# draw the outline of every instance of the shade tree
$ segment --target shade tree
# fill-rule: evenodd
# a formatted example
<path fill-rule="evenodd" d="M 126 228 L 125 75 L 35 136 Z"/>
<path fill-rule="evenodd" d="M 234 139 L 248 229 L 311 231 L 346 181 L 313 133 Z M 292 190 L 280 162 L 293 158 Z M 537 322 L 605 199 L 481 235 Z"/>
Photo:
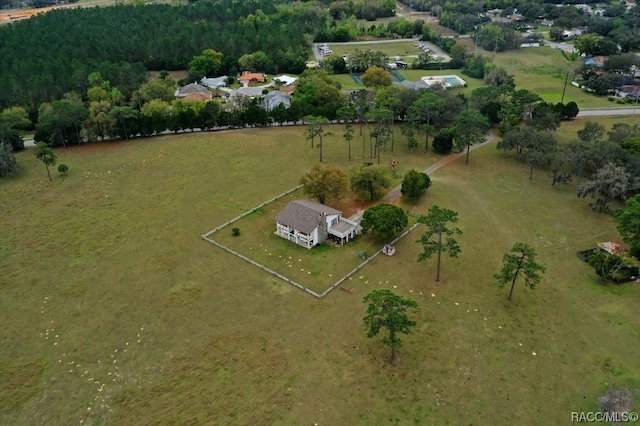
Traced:
<path fill-rule="evenodd" d="M 427 226 L 427 230 L 425 231 L 417 242 L 422 245 L 423 251 L 418 256 L 418 262 L 425 261 L 437 253 L 437 267 L 436 282 L 440 282 L 441 257 L 443 253 L 448 254 L 452 258 L 457 258 L 461 250 L 460 246 L 454 236 L 462 234 L 460 229 L 452 225 L 458 221 L 458 213 L 449 209 L 439 207 L 434 205 L 428 211 L 428 215 L 422 215 L 418 217 L 418 222 Z"/>
<path fill-rule="evenodd" d="M 367 209 L 363 214 L 361 224 L 363 235 L 370 231 L 374 234 L 378 240 L 387 242 L 391 240 L 406 228 L 408 224 L 408 217 L 406 212 L 401 208 L 392 204 L 382 203 Z"/>
<path fill-rule="evenodd" d="M 12 148 L 9 144 L 4 142 L 0 142 L 0 178 L 10 176 L 18 172 L 19 168 Z"/>
<path fill-rule="evenodd" d="M 323 160 L 323 138 L 331 134 L 331 133 L 326 130 L 326 127 L 329 123 L 329 121 L 326 117 L 309 115 L 305 117 L 305 121 L 307 124 L 305 131 L 305 135 L 306 139 L 311 141 L 311 147 L 314 148 L 314 141 L 315 137 L 319 138 L 318 146 L 320 155 L 319 160 L 321 163 Z"/>
<path fill-rule="evenodd" d="M 36 147 L 34 154 L 38 159 L 42 161 L 46 168 L 47 173 L 50 181 L 52 181 L 50 172 L 49 167 L 56 165 L 57 157 L 52 148 L 43 142 L 37 142 Z"/>
<path fill-rule="evenodd" d="M 638 194 L 626 200 L 624 208 L 617 212 L 616 216 L 617 228 L 624 242 L 630 245 L 631 249 L 631 254 L 636 257 L 640 257 L 640 194 Z"/>
<path fill-rule="evenodd" d="M 439 124 L 441 123 L 440 118 L 443 112 L 445 103 L 442 97 L 430 90 L 428 90 L 423 92 L 415 102 L 411 106 L 408 111 L 408 122 L 425 129 L 425 150 L 428 150 L 429 135 L 434 123 Z"/>
<path fill-rule="evenodd" d="M 393 81 L 390 73 L 383 68 L 378 66 L 372 66 L 365 71 L 361 78 L 362 82 L 366 87 L 370 87 L 376 89 L 391 86 Z"/>
<path fill-rule="evenodd" d="M 443 154 L 447 154 L 451 152 L 453 148 L 453 143 L 455 134 L 453 129 L 449 128 L 442 128 L 439 132 L 434 138 L 432 145 L 433 149 L 436 153 Z"/>
<path fill-rule="evenodd" d="M 352 169 L 349 177 L 351 190 L 359 196 L 366 202 L 375 201 L 381 198 L 384 190 L 390 186 L 391 182 L 390 174 L 386 167 L 381 165 L 364 165 L 360 167 Z"/>
<path fill-rule="evenodd" d="M 405 173 L 401 186 L 401 194 L 413 201 L 415 201 L 422 197 L 431 185 L 431 180 L 428 174 L 411 169 Z"/>
<path fill-rule="evenodd" d="M 317 163 L 311 166 L 310 170 L 301 177 L 299 183 L 304 186 L 302 189 L 305 194 L 312 196 L 317 199 L 319 203 L 324 204 L 328 201 L 338 201 L 345 197 L 348 190 L 348 177 L 342 170 L 334 166 Z"/>
<path fill-rule="evenodd" d="M 384 336 L 382 342 L 391 348 L 391 362 L 395 364 L 397 356 L 397 349 L 401 348 L 402 342 L 399 335 L 404 334 L 409 334 L 413 328 L 417 325 L 416 321 L 409 319 L 408 310 L 417 308 L 417 304 L 414 300 L 402 297 L 387 289 L 378 289 L 371 292 L 363 298 L 363 303 L 368 304 L 366 314 L 363 319 L 366 332 L 368 338 L 376 337 L 384 328 L 388 334 Z"/>
<path fill-rule="evenodd" d="M 193 81 L 198 81 L 204 77 L 211 76 L 211 77 L 216 76 L 222 65 L 223 54 L 213 49 L 206 49 L 199 55 L 193 57 L 188 66 L 190 79 Z"/>
<path fill-rule="evenodd" d="M 534 248 L 527 244 L 519 242 L 516 242 L 509 253 L 506 253 L 503 257 L 503 266 L 499 273 L 493 275 L 498 280 L 500 288 L 503 288 L 506 284 L 511 283 L 508 300 L 511 301 L 516 281 L 519 277 L 523 277 L 525 286 L 533 290 L 541 279 L 541 274 L 545 272 L 546 267 L 536 261 L 537 254 Z"/>
<path fill-rule="evenodd" d="M 0 114 L 0 143 L 7 143 L 14 151 L 18 151 L 24 148 L 23 138 L 25 130 L 31 127 L 32 123 L 28 116 L 27 111 L 21 107 L 11 107 L 3 110 Z"/>
<path fill-rule="evenodd" d="M 486 117 L 477 110 L 473 109 L 467 109 L 459 114 L 454 124 L 454 142 L 458 151 L 462 151 L 466 149 L 466 156 L 465 163 L 468 164 L 469 160 L 470 146 L 483 142 L 486 138 L 486 132 L 490 129 L 490 124 Z"/>
<path fill-rule="evenodd" d="M 607 210 L 610 202 L 616 199 L 624 199 L 629 192 L 637 186 L 630 178 L 629 174 L 624 167 L 619 167 L 612 163 L 608 163 L 591 176 L 591 180 L 584 183 L 578 186 L 577 191 L 577 196 L 583 198 L 589 195 L 591 198 L 590 206 L 593 211 L 600 212 Z"/>
<path fill-rule="evenodd" d="M 391 140 L 391 135 L 393 120 L 392 112 L 386 108 L 377 106 L 369 111 L 367 118 L 375 124 L 370 134 L 371 140 L 375 140 L 375 144 L 372 145 L 373 151 L 370 156 L 377 159 L 378 164 L 380 164 L 380 147 L 386 147 L 387 143 Z"/>
<path fill-rule="evenodd" d="M 577 136 L 582 140 L 588 143 L 594 143 L 600 141 L 605 136 L 606 131 L 603 125 L 595 122 L 587 121 L 583 129 L 582 129 L 577 132 Z"/>
<path fill-rule="evenodd" d="M 614 281 L 617 273 L 624 265 L 624 261 L 620 256 L 602 251 L 597 251 L 589 256 L 587 260 L 589 264 L 600 278 L 601 283 L 605 284 L 609 281 Z"/>

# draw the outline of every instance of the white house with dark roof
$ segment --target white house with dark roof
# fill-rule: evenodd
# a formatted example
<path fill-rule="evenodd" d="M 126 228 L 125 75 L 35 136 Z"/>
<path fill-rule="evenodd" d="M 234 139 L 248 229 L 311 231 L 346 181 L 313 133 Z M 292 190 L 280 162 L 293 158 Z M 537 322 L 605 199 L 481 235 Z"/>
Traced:
<path fill-rule="evenodd" d="M 275 217 L 276 225 L 276 235 L 309 249 L 324 242 L 331 236 L 343 243 L 355 238 L 360 229 L 358 223 L 342 217 L 342 212 L 327 206 L 311 200 L 293 200 Z"/>

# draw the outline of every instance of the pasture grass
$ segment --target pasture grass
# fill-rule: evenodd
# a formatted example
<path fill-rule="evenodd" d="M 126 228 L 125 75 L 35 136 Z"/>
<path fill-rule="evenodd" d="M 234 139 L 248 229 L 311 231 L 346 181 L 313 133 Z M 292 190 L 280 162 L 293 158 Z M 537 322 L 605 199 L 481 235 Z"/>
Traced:
<path fill-rule="evenodd" d="M 556 130 L 555 135 L 556 140 L 561 143 L 570 141 L 577 138 L 577 132 L 584 129 L 586 123 L 589 122 L 599 123 L 608 131 L 617 123 L 625 123 L 631 126 L 638 124 L 638 117 L 633 115 L 622 115 L 618 116 L 597 116 L 581 117 L 580 119 L 562 122 L 562 125 Z M 606 140 L 609 137 L 605 134 L 603 138 Z"/>
<path fill-rule="evenodd" d="M 70 165 L 69 176 L 48 181 L 44 167 L 28 149 L 17 156 L 23 170 L 19 176 L 1 181 L 0 298 L 3 326 L 0 332 L 0 376 L 3 384 L 0 423 L 16 425 L 119 424 L 433 424 L 512 424 L 567 423 L 572 411 L 596 411 L 598 396 L 613 386 L 639 389 L 640 290 L 636 284 L 606 287 L 574 253 L 604 240 L 619 240 L 612 217 L 592 213 L 571 187 L 552 187 L 545 171 L 536 171 L 533 182 L 512 154 L 496 151 L 495 142 L 471 153 L 469 165 L 459 158 L 432 174 L 433 186 L 418 204 L 399 204 L 419 215 L 435 204 L 459 211 L 462 253 L 458 259 L 443 258 L 441 283 L 435 283 L 435 259 L 417 264 L 419 228 L 398 244 L 395 257 L 379 256 L 349 283 L 354 295 L 336 290 L 320 301 L 200 239 L 201 234 L 295 185 L 300 175 L 317 160 L 317 151 L 304 141 L 302 127 L 176 135 L 55 150 L 60 161 Z M 376 288 L 387 288 L 418 301 L 416 332 L 404 337 L 397 365 L 389 364 L 389 351 L 378 338 L 366 339 L 361 323 L 364 295 Z M 508 289 L 498 289 L 492 276 L 499 268 L 502 256 L 516 240 L 535 246 L 548 271 L 534 292 L 518 283 L 511 304 L 506 299 Z M 365 159 L 347 161 L 345 143 L 338 136 L 325 142 L 325 161 L 347 169 Z M 242 232 L 234 244 L 244 247 L 241 238 L 258 240 L 271 213 L 266 209 L 239 226 Z M 426 168 L 441 158 L 422 150 L 412 155 L 398 147 L 394 153 L 403 168 Z"/>
<path fill-rule="evenodd" d="M 494 65 L 503 67 L 510 74 L 514 76 L 517 89 L 526 89 L 538 94 L 547 102 L 557 103 L 561 101 L 566 76 L 569 72 L 569 79 L 567 83 L 564 99 L 565 104 L 571 101 L 576 102 L 579 108 L 605 108 L 614 106 L 604 97 L 596 96 L 571 85 L 571 80 L 580 62 L 567 60 L 560 50 L 556 50 L 548 47 L 531 47 L 496 54 L 493 60 Z"/>

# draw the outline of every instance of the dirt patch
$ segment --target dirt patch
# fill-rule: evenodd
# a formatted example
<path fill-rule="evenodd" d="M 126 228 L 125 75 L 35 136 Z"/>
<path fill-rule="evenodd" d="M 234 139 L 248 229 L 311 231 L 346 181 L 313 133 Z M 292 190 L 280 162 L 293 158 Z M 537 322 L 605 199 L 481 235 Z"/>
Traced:
<path fill-rule="evenodd" d="M 354 198 L 345 198 L 335 207 L 343 212 L 342 217 L 348 218 L 354 215 L 360 211 L 364 211 L 365 210 L 375 203 L 366 203 L 358 199 Z"/>

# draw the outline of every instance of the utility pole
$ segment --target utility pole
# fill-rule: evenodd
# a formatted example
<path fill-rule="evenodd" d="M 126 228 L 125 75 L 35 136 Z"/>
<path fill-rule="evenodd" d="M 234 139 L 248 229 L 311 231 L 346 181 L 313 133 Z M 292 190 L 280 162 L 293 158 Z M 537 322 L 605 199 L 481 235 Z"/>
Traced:
<path fill-rule="evenodd" d="M 563 89 L 561 101 L 561 104 L 563 104 L 567 84 L 569 75 L 569 71 L 568 73 L 567 71 L 566 76 Z"/>

